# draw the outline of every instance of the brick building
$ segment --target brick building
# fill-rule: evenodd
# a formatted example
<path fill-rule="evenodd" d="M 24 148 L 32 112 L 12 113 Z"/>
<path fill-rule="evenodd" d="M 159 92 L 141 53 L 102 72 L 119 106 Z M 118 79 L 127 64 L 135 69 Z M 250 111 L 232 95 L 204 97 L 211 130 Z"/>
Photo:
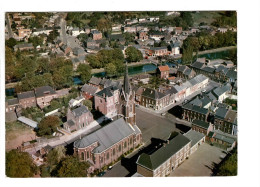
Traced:
<path fill-rule="evenodd" d="M 136 163 L 137 165 L 137 173 L 141 174 L 142 176 L 149 177 L 164 177 L 168 175 L 178 167 L 190 154 L 191 140 L 181 134 L 179 134 L 172 139 L 168 139 L 164 145 L 162 146 L 157 150 L 151 154 L 142 153 L 138 158 Z"/>
<path fill-rule="evenodd" d="M 82 87 L 81 92 L 82 96 L 86 99 L 94 100 L 94 96 L 96 92 L 97 93 L 99 90 L 99 88 L 98 87 L 86 84 Z"/>
<path fill-rule="evenodd" d="M 28 91 L 26 92 L 18 93 L 17 95 L 19 102 L 20 106 L 23 108 L 32 107 L 36 107 L 36 100 L 35 96 L 34 91 Z"/>
<path fill-rule="evenodd" d="M 192 127 L 191 125 L 192 130 L 202 133 L 206 135 L 208 135 L 210 131 L 214 130 L 213 129 L 213 125 L 210 123 L 203 121 L 195 119 L 195 120 L 192 121 Z"/>
<path fill-rule="evenodd" d="M 166 66 L 160 66 L 158 67 L 160 74 L 160 78 L 163 79 L 168 79 L 169 77 L 169 70 L 170 70 L 168 66 L 169 65 L 164 65 Z"/>
<path fill-rule="evenodd" d="M 170 52 L 168 51 L 167 47 L 152 47 L 149 49 L 147 49 L 145 53 L 149 56 L 154 56 L 152 57 L 161 56 L 169 55 Z"/>
<path fill-rule="evenodd" d="M 189 79 L 193 78 L 196 74 L 194 70 L 191 69 L 187 66 L 183 65 L 179 67 L 177 71 L 177 77 L 183 78 L 185 79 Z"/>
<path fill-rule="evenodd" d="M 35 89 L 35 93 L 37 105 L 42 109 L 43 108 L 50 105 L 51 100 L 58 97 L 57 93 L 49 86 L 41 86 L 43 87 L 39 87 Z"/>
<path fill-rule="evenodd" d="M 92 31 L 91 32 L 91 33 L 93 40 L 101 40 L 102 38 L 102 33 L 100 31 L 94 30 Z"/>
<path fill-rule="evenodd" d="M 203 121 L 207 121 L 207 118 L 209 114 L 209 110 L 195 105 L 193 105 L 189 103 L 188 103 L 184 105 L 183 104 L 182 111 L 183 109 L 182 115 L 182 119 L 184 119 L 191 122 L 195 119 L 197 119 Z"/>
<path fill-rule="evenodd" d="M 86 106 L 82 105 L 72 110 L 69 108 L 68 107 L 67 116 L 67 122 L 66 122 L 62 125 L 64 126 L 63 128 L 70 132 L 81 129 L 82 128 L 87 126 L 92 122 L 94 121 L 92 113 L 90 112 Z"/>
<path fill-rule="evenodd" d="M 110 117 L 113 117 L 117 115 L 117 105 L 119 102 L 119 89 L 115 86 L 111 86 L 106 88 L 96 93 L 94 99 L 95 106 L 95 110 L 97 110 L 101 112 L 101 113 Z"/>
<path fill-rule="evenodd" d="M 142 141 L 142 135 L 140 129 L 135 125 L 133 126 L 125 122 L 124 118 L 119 118 L 100 129 L 74 142 L 74 155 L 78 156 L 80 160 L 88 161 L 90 163 L 90 167 L 87 172 L 91 173 L 97 169 L 102 169 L 103 167 L 108 165 L 115 161 L 122 155 L 128 151 L 138 146 Z"/>
<path fill-rule="evenodd" d="M 148 38 L 147 32 L 146 32 L 142 30 L 140 31 L 139 31 L 138 35 L 138 39 L 143 40 L 147 40 Z"/>

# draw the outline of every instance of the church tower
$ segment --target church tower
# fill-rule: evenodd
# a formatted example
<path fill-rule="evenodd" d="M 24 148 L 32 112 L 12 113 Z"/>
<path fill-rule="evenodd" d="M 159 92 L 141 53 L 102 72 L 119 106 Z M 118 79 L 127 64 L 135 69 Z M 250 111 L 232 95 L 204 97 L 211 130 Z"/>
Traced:
<path fill-rule="evenodd" d="M 126 122 L 131 124 L 132 125 L 136 125 L 136 119 L 135 102 L 135 94 L 131 87 L 129 80 L 128 73 L 128 68 L 126 63 L 126 67 L 125 72 L 123 85 L 120 96 L 120 101 L 119 114 L 121 114 L 123 115 Z"/>

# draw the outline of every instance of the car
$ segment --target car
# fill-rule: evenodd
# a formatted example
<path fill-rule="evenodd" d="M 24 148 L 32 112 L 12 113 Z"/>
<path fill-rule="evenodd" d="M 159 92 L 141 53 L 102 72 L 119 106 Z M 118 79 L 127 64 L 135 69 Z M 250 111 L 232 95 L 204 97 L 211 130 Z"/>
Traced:
<path fill-rule="evenodd" d="M 109 165 L 108 170 L 110 170 L 114 167 L 112 166 L 110 166 Z"/>
<path fill-rule="evenodd" d="M 106 172 L 103 171 L 97 174 L 98 177 L 102 177 Z"/>
<path fill-rule="evenodd" d="M 207 91 L 205 89 L 201 91 L 204 93 Z"/>
<path fill-rule="evenodd" d="M 165 113 L 161 113 L 162 116 L 165 116 L 167 114 Z"/>

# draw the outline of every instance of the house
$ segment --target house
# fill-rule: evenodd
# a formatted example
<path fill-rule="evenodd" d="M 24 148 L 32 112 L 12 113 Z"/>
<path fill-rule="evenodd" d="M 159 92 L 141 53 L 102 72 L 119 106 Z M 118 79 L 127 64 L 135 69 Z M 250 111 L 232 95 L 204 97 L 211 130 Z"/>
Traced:
<path fill-rule="evenodd" d="M 235 82 L 237 79 L 237 71 L 235 71 L 231 69 L 229 70 L 228 71 L 226 75 L 226 78 L 228 82 Z"/>
<path fill-rule="evenodd" d="M 146 55 L 155 57 L 156 56 L 164 56 L 169 54 L 167 47 L 151 47 L 150 49 L 146 49 Z"/>
<path fill-rule="evenodd" d="M 210 131 L 214 130 L 213 129 L 213 125 L 212 124 L 205 121 L 201 121 L 201 120 L 196 119 L 192 121 L 192 127 L 191 125 L 192 130 L 202 133 L 205 135 L 208 135 Z"/>
<path fill-rule="evenodd" d="M 18 37 L 21 39 L 25 37 L 29 37 L 31 35 L 32 31 L 31 29 L 19 29 L 18 32 Z"/>
<path fill-rule="evenodd" d="M 17 51 L 19 48 L 20 51 L 27 50 L 33 50 L 34 48 L 32 44 L 33 43 L 26 43 L 22 44 L 18 44 L 14 46 L 14 51 Z"/>
<path fill-rule="evenodd" d="M 233 149 L 236 145 L 236 141 L 235 139 L 225 135 L 215 132 L 213 132 L 210 139 L 211 142 L 214 143 L 220 144 L 226 147 L 227 149 L 227 151 L 229 151 Z"/>
<path fill-rule="evenodd" d="M 134 26 L 125 26 L 124 28 L 124 32 L 135 33 L 137 32 L 136 27 Z"/>
<path fill-rule="evenodd" d="M 100 42 L 99 44 L 96 40 L 88 39 L 87 42 L 87 48 L 92 48 L 90 49 L 95 48 L 99 48 L 100 46 Z"/>
<path fill-rule="evenodd" d="M 81 34 L 82 33 L 86 33 L 84 31 L 79 29 L 79 28 L 76 27 L 72 29 L 71 32 L 72 37 L 73 36 L 77 36 Z"/>
<path fill-rule="evenodd" d="M 177 71 L 177 77 L 183 78 L 185 79 L 189 79 L 193 78 L 196 74 L 194 70 L 191 69 L 187 66 L 183 65 L 179 67 Z"/>
<path fill-rule="evenodd" d="M 170 72 L 169 66 L 165 65 L 167 66 L 160 66 L 158 67 L 160 74 L 160 78 L 163 79 L 168 79 L 169 77 L 169 70 Z"/>
<path fill-rule="evenodd" d="M 117 115 L 117 105 L 119 102 L 119 91 L 118 87 L 114 86 L 109 86 L 111 87 L 107 87 L 100 91 L 95 94 L 94 101 L 95 105 L 95 109 L 101 112 L 101 113 L 110 117 L 113 117 Z"/>
<path fill-rule="evenodd" d="M 229 93 L 231 93 L 231 88 L 232 88 L 230 84 L 228 83 L 224 84 L 226 85 L 220 85 L 222 86 L 218 87 L 212 91 L 212 92 L 216 98 L 217 98 L 219 102 L 223 102 L 228 96 Z"/>
<path fill-rule="evenodd" d="M 25 92 L 19 93 L 17 95 L 19 103 L 19 105 L 23 108 L 27 108 L 28 106 L 28 108 L 32 107 L 36 107 L 36 100 L 35 95 L 33 91 L 29 91 Z"/>
<path fill-rule="evenodd" d="M 101 40 L 102 38 L 102 33 L 100 31 L 96 30 L 92 30 L 91 33 L 92 39 L 95 40 Z"/>
<path fill-rule="evenodd" d="M 74 98 L 76 99 L 71 99 L 69 102 L 69 107 L 72 108 L 76 106 L 80 106 L 85 99 L 83 96 L 79 96 L 79 97 Z"/>
<path fill-rule="evenodd" d="M 81 90 L 81 93 L 84 98 L 87 99 L 93 100 L 95 93 L 96 93 L 100 90 L 99 89 L 98 87 L 86 84 L 84 84 Z"/>
<path fill-rule="evenodd" d="M 135 100 L 137 104 L 140 104 L 142 96 L 142 94 L 144 90 L 144 88 L 140 87 L 134 90 L 135 92 Z"/>
<path fill-rule="evenodd" d="M 54 27 L 47 27 L 45 28 L 41 28 L 33 30 L 33 33 L 32 34 L 36 36 L 40 35 L 41 34 L 49 35 L 52 30 L 53 32 L 53 28 Z M 56 28 L 54 28 L 54 29 L 58 29 Z"/>
<path fill-rule="evenodd" d="M 195 105 L 193 105 L 189 103 L 188 103 L 182 106 L 182 119 L 192 122 L 195 118 L 196 119 L 203 121 L 207 121 L 207 118 L 209 114 L 209 110 Z"/>
<path fill-rule="evenodd" d="M 142 30 L 140 31 L 139 31 L 138 35 L 138 39 L 143 40 L 147 40 L 148 38 L 147 32 L 146 32 Z"/>
<path fill-rule="evenodd" d="M 163 33 L 159 31 L 156 31 L 152 33 L 149 35 L 150 38 L 157 41 L 161 41 L 165 36 L 164 33 Z"/>
<path fill-rule="evenodd" d="M 5 105 L 5 112 L 16 112 L 16 109 L 20 108 L 19 100 L 16 98 L 12 99 L 10 99 L 6 100 Z"/>
<path fill-rule="evenodd" d="M 89 85 L 95 86 L 95 87 L 99 88 L 100 83 L 102 79 L 100 78 L 99 78 L 92 76 L 90 80 L 89 81 Z"/>
<path fill-rule="evenodd" d="M 150 74 L 139 74 L 141 75 L 137 75 L 133 77 L 132 76 L 132 80 L 134 84 L 138 84 L 140 82 L 143 84 L 148 84 L 149 81 L 151 76 Z"/>
<path fill-rule="evenodd" d="M 140 129 L 136 125 L 132 126 L 128 123 L 127 124 L 123 118 L 120 118 L 114 121 L 113 121 L 107 125 L 88 135 L 82 138 L 75 141 L 74 144 L 74 153 L 80 160 L 90 162 L 90 167 L 87 172 L 91 173 L 95 171 L 93 170 L 101 169 L 106 166 L 118 160 L 119 157 L 130 150 L 135 148 L 142 143 L 142 135 Z"/>
<path fill-rule="evenodd" d="M 160 110 L 164 108 L 164 107 L 169 105 L 169 95 L 167 95 L 163 93 L 159 92 L 156 90 L 148 88 L 144 88 L 143 92 L 141 96 L 141 100 L 140 105 L 146 107 L 146 108 L 150 108 L 154 110 Z"/>
<path fill-rule="evenodd" d="M 84 56 L 85 58 L 86 53 L 83 48 L 81 48 L 75 47 L 77 48 L 73 48 L 73 53 L 74 55 L 79 57 L 80 56 Z"/>
<path fill-rule="evenodd" d="M 168 47 L 169 51 L 171 51 L 171 54 L 174 55 L 179 55 L 180 53 L 180 43 L 178 42 L 177 42 L 170 44 Z"/>
<path fill-rule="evenodd" d="M 68 107 L 67 116 L 67 123 L 66 121 L 63 125 L 63 128 L 69 132 L 77 131 L 78 130 L 87 126 L 92 122 L 94 121 L 93 115 L 92 114 L 88 109 L 86 106 L 82 105 L 72 110 L 69 108 Z"/>
<path fill-rule="evenodd" d="M 190 150 L 189 155 L 193 154 L 198 148 L 201 144 L 205 142 L 205 136 L 204 134 L 197 131 L 195 131 L 191 129 L 191 131 L 190 129 L 187 133 L 183 134 L 186 137 L 190 140 L 191 140 Z"/>
<path fill-rule="evenodd" d="M 137 166 L 137 173 L 143 175 L 141 176 L 150 177 L 164 177 L 168 175 L 178 167 L 181 163 L 185 161 L 186 158 L 190 156 L 190 154 L 191 140 L 181 134 L 178 134 L 178 135 L 171 139 L 169 139 L 159 149 L 151 153 L 152 154 L 143 153 L 139 156 L 136 162 Z"/>
<path fill-rule="evenodd" d="M 182 27 L 176 27 L 175 30 L 175 34 L 180 35 L 182 32 Z"/>
<path fill-rule="evenodd" d="M 58 97 L 57 93 L 49 86 L 41 86 L 43 87 L 39 87 L 35 89 L 35 93 L 37 105 L 42 109 L 43 108 L 50 105 L 51 100 Z"/>
<path fill-rule="evenodd" d="M 60 48 L 64 53 L 67 57 L 68 55 L 69 57 L 70 53 L 72 53 L 72 51 L 71 47 L 69 47 L 65 44 L 60 47 Z"/>

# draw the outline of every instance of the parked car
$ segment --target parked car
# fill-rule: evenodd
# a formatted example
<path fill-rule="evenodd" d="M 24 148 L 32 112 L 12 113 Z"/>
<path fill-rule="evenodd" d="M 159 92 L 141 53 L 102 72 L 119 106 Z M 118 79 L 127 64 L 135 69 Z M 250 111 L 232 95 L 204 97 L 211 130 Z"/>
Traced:
<path fill-rule="evenodd" d="M 109 165 L 108 170 L 110 170 L 114 167 L 112 166 L 110 166 Z"/>
<path fill-rule="evenodd" d="M 162 116 L 165 116 L 167 114 L 165 113 L 161 113 Z"/>
<path fill-rule="evenodd" d="M 96 176 L 101 177 L 107 172 L 102 171 L 103 172 L 98 173 L 98 175 Z"/>

